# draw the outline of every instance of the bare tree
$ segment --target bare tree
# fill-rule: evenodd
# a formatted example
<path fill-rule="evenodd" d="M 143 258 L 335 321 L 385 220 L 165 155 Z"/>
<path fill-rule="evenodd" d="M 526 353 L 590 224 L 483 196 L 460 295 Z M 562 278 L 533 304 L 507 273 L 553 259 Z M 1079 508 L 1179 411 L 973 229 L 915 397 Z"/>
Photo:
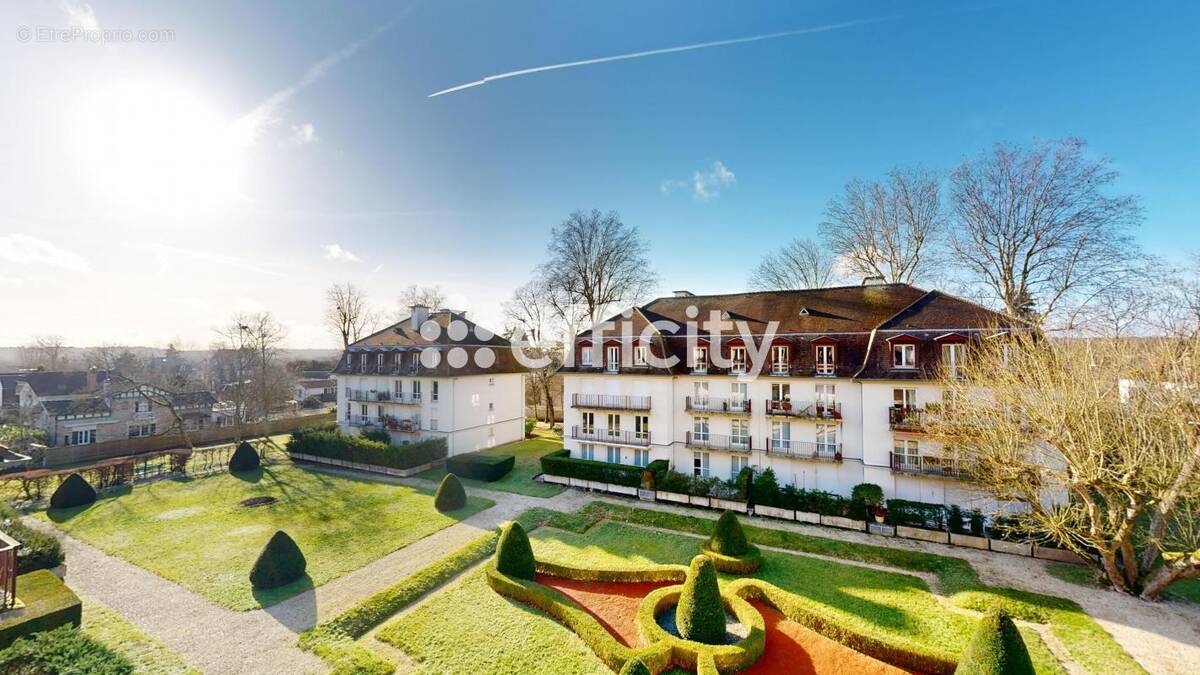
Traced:
<path fill-rule="evenodd" d="M 171 417 L 171 423 L 168 429 L 161 431 L 160 435 L 176 434 L 190 451 L 195 448 L 188 432 L 185 418 L 180 408 L 175 392 L 154 373 L 141 368 L 132 367 L 129 357 L 133 355 L 128 349 L 103 346 L 89 351 L 89 360 L 92 367 L 105 370 L 112 382 L 122 389 L 135 394 L 152 405 L 167 410 Z M 132 364 L 141 365 L 139 361 L 134 360 Z"/>
<path fill-rule="evenodd" d="M 34 337 L 30 343 L 24 347 L 26 365 L 42 368 L 49 371 L 56 371 L 65 366 L 64 343 L 61 336 L 53 335 L 41 335 Z"/>
<path fill-rule="evenodd" d="M 562 365 L 563 350 L 562 341 L 564 328 L 558 312 L 554 308 L 550 292 L 542 279 L 538 278 L 527 283 L 515 290 L 510 300 L 504 303 L 503 309 L 508 325 L 507 332 L 510 338 L 521 343 L 527 356 L 542 360 L 545 365 L 530 369 L 528 375 L 529 381 L 545 411 L 545 421 L 553 425 L 556 417 L 553 384 L 557 369 Z"/>
<path fill-rule="evenodd" d="M 937 175 L 921 167 L 892 169 L 883 181 L 867 183 L 857 179 L 847 184 L 842 197 L 831 200 L 825 211 L 825 219 L 820 225 L 820 232 L 826 244 L 840 259 L 846 272 L 865 276 L 878 276 L 890 283 L 912 283 L 927 278 L 934 270 L 935 254 L 944 226 L 944 217 L 940 199 L 940 181 Z"/>
<path fill-rule="evenodd" d="M 960 372 L 967 379 L 949 378 L 943 382 L 951 402 L 931 429 L 932 436 L 970 462 L 973 481 L 999 499 L 1019 501 L 1026 508 L 1017 514 L 1017 530 L 1076 552 L 1116 589 L 1154 601 L 1173 582 L 1200 576 L 1200 409 L 1195 393 L 1200 389 L 1200 341 L 1193 339 L 1090 339 L 1048 340 L 1022 333 L 1010 339 L 995 338 L 978 345 Z"/>
<path fill-rule="evenodd" d="M 1193 253 L 1190 257 L 1190 268 L 1173 271 L 1168 277 L 1162 288 L 1166 298 L 1154 319 L 1156 328 L 1162 333 L 1175 336 L 1197 338 L 1200 334 L 1200 253 Z"/>
<path fill-rule="evenodd" d="M 440 285 L 420 286 L 416 284 L 411 284 L 401 291 L 399 298 L 399 312 L 398 319 L 407 316 L 410 308 L 415 305 L 422 305 L 434 309 L 444 308 L 446 303 L 446 296 Z"/>
<path fill-rule="evenodd" d="M 965 160 L 950 176 L 954 228 L 948 244 L 956 265 L 966 278 L 1004 308 L 1012 316 L 1069 329 L 1073 327 L 1081 309 L 1122 282 L 1139 261 L 1138 249 L 1127 233 L 1140 222 L 1141 211 L 1135 198 L 1127 195 L 1108 196 L 1105 192 L 1118 177 L 1109 160 L 1088 157 L 1085 140 L 1069 138 L 1060 141 L 1036 143 L 1028 149 L 1001 144 L 972 160 Z"/>
<path fill-rule="evenodd" d="M 278 357 L 286 332 L 270 312 L 262 312 L 238 317 L 239 323 L 245 327 L 246 341 L 245 345 L 253 352 L 253 378 L 256 384 L 255 391 L 258 411 L 263 427 L 263 437 L 267 436 L 266 428 L 272 411 L 278 403 L 286 399 L 289 388 L 286 378 L 286 369 L 279 364 Z"/>
<path fill-rule="evenodd" d="M 598 209 L 588 212 L 576 211 L 552 231 L 547 250 L 548 258 L 539 271 L 554 307 L 569 325 L 581 317 L 569 316 L 577 306 L 591 326 L 602 319 L 604 314 L 614 303 L 633 303 L 651 290 L 656 282 L 647 256 L 648 246 L 636 227 L 624 224 L 616 212 L 602 214 Z"/>
<path fill-rule="evenodd" d="M 1075 310 L 1071 328 L 1085 335 L 1120 338 L 1161 334 L 1168 323 L 1167 315 L 1176 316 L 1178 309 L 1186 309 L 1186 304 L 1177 307 L 1172 296 L 1182 299 L 1186 296 L 1186 281 L 1177 270 L 1172 270 L 1156 257 L 1145 256 L 1142 263 L 1132 267 L 1120 277 L 1120 282 L 1111 284 L 1098 291 L 1090 301 Z"/>
<path fill-rule="evenodd" d="M 752 272 L 748 284 L 752 289 L 765 290 L 779 290 L 828 287 L 839 278 L 837 257 L 827 248 L 812 239 L 793 239 L 782 249 L 765 255 L 759 264 Z"/>
<path fill-rule="evenodd" d="M 344 349 L 361 338 L 375 324 L 375 318 L 366 301 L 366 295 L 362 290 L 347 281 L 343 284 L 333 284 L 326 292 L 326 308 L 324 318 L 325 325 L 342 340 Z"/>

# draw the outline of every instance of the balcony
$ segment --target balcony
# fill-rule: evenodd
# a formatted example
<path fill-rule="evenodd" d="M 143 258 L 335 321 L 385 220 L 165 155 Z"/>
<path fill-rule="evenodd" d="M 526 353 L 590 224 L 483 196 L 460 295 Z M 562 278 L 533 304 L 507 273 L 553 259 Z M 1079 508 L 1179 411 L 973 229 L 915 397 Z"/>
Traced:
<path fill-rule="evenodd" d="M 352 401 L 375 402 L 392 403 L 406 405 L 419 405 L 422 400 L 421 394 L 418 392 L 406 395 L 394 393 L 386 390 L 379 391 L 375 390 L 347 389 L 346 391 L 348 400 Z"/>
<path fill-rule="evenodd" d="M 772 416 L 826 420 L 842 420 L 841 404 L 837 402 L 828 402 L 824 401 L 810 402 L 805 401 L 793 402 L 789 400 L 767 400 L 764 405 L 768 416 Z"/>
<path fill-rule="evenodd" d="M 577 440 L 613 444 L 640 446 L 650 446 L 650 433 L 646 432 L 599 429 L 590 429 L 572 426 L 571 438 Z"/>
<path fill-rule="evenodd" d="M 685 410 L 693 413 L 716 414 L 749 415 L 751 411 L 751 404 L 749 400 L 743 399 L 729 399 L 708 397 L 698 398 L 688 396 L 685 400 Z"/>
<path fill-rule="evenodd" d="M 842 445 L 838 443 L 802 441 L 769 438 L 767 442 L 767 454 L 771 456 L 778 456 L 806 460 L 834 462 L 842 463 Z"/>
<path fill-rule="evenodd" d="M 643 396 L 609 395 L 597 394 L 572 394 L 572 408 L 586 408 L 612 410 L 647 411 L 651 409 L 651 397 Z"/>
<path fill-rule="evenodd" d="M 416 416 L 404 418 L 385 415 L 381 417 L 369 416 L 355 414 L 350 416 L 348 422 L 350 426 L 359 427 L 380 427 L 391 431 L 413 433 L 420 431 L 420 418 Z"/>
<path fill-rule="evenodd" d="M 921 433 L 925 431 L 926 424 L 931 418 L 928 411 L 924 408 L 902 407 L 893 407 L 888 409 L 888 417 L 890 430 L 914 433 Z"/>
<path fill-rule="evenodd" d="M 916 456 L 891 452 L 889 455 L 892 472 L 901 474 L 954 479 L 961 480 L 970 480 L 969 461 L 937 456 Z"/>
<path fill-rule="evenodd" d="M 734 436 L 722 434 L 704 433 L 697 433 L 689 430 L 685 435 L 685 445 L 691 448 L 749 454 L 752 448 L 751 437 L 747 435 L 743 436 Z"/>

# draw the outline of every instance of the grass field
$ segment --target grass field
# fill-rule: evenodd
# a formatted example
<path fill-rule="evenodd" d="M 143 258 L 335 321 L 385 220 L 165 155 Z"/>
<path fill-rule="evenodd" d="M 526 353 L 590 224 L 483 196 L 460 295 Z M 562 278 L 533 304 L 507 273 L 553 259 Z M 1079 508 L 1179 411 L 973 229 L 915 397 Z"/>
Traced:
<path fill-rule="evenodd" d="M 82 508 L 37 513 L 69 534 L 185 586 L 219 604 L 239 611 L 267 606 L 338 577 L 493 505 L 492 501 L 472 496 L 463 510 L 443 515 L 434 510 L 431 492 L 408 487 L 342 477 L 281 462 L 245 475 L 222 474 L 200 479 L 165 480 L 118 492 Z M 295 539 L 308 560 L 308 578 L 269 591 L 253 592 L 247 575 L 262 548 L 274 531 L 284 529 Z M 243 499 L 265 496 L 276 497 L 277 503 L 250 508 L 238 505 Z"/>
<path fill-rule="evenodd" d="M 94 601 L 83 598 L 82 628 L 84 633 L 126 658 L 133 664 L 136 673 L 150 675 L 173 675 L 178 674 L 199 675 L 200 671 L 188 667 L 183 659 L 164 644 L 145 634 L 119 614 Z"/>
<path fill-rule="evenodd" d="M 534 432 L 536 437 L 485 450 L 480 454 L 510 454 L 515 456 L 515 466 L 509 474 L 497 481 L 491 483 L 472 480 L 463 480 L 465 485 L 541 498 L 552 497 L 566 489 L 562 486 L 535 482 L 532 477 L 542 472 L 539 461 L 541 457 L 562 447 L 562 439 L 547 430 L 539 429 Z M 437 468 L 418 474 L 419 478 L 438 481 L 445 475 L 445 469 Z"/>
<path fill-rule="evenodd" d="M 1077 584 L 1099 588 L 1106 587 L 1104 583 L 1097 580 L 1094 572 L 1089 568 L 1061 563 L 1051 563 L 1046 567 L 1049 574 L 1061 580 Z M 1162 595 L 1166 598 L 1179 601 L 1200 604 L 1200 579 L 1191 579 L 1177 582 L 1167 588 Z"/>

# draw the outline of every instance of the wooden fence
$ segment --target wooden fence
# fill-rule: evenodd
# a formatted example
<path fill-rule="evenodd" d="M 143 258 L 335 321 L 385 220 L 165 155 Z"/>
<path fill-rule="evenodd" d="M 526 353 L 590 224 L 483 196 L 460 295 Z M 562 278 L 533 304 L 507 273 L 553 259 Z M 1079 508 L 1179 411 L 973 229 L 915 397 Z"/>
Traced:
<path fill-rule="evenodd" d="M 16 540 L 0 531 L 0 610 L 12 608 L 15 604 L 16 598 L 17 560 L 17 552 L 21 544 Z"/>
<path fill-rule="evenodd" d="M 88 445 L 56 447 L 48 448 L 45 452 L 42 466 L 49 468 L 92 463 L 119 457 L 130 457 L 186 447 L 181 438 L 176 432 L 162 435 L 142 438 L 124 439 Z M 265 426 L 266 435 L 284 434 L 305 427 L 315 426 L 335 422 L 334 412 L 270 419 L 266 424 L 249 424 L 244 427 L 244 432 L 249 435 L 262 435 Z M 204 445 L 234 441 L 234 427 L 222 426 L 188 433 L 193 445 Z"/>

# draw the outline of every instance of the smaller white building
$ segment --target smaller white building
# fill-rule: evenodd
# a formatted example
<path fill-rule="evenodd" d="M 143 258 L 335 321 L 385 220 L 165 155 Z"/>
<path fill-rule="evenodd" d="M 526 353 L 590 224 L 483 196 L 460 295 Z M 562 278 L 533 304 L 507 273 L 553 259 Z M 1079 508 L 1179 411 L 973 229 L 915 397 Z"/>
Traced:
<path fill-rule="evenodd" d="M 444 309 L 432 311 L 423 306 L 413 306 L 409 317 L 348 346 L 333 373 L 337 390 L 337 419 L 344 431 L 356 434 L 368 429 L 384 429 L 396 445 L 439 436 L 446 438 L 450 455 L 477 451 L 524 438 L 524 367 L 517 361 L 507 340 L 468 320 L 465 313 Z"/>

